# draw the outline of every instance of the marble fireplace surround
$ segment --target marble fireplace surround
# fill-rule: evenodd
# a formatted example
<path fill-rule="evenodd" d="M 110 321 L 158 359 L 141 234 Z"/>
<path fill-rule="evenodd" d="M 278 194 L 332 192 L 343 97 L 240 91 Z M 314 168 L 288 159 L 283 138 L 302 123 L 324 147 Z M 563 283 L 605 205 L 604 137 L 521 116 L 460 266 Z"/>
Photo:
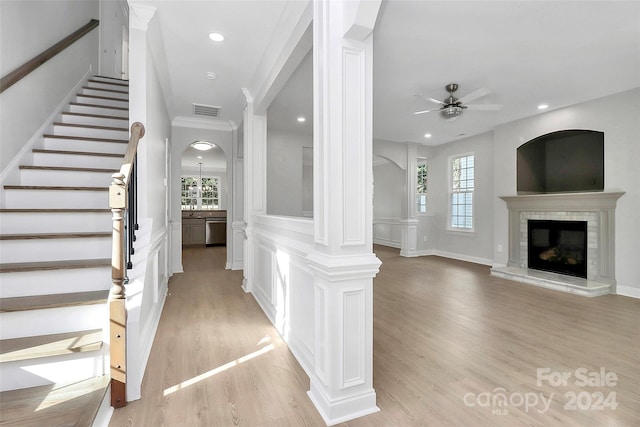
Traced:
<path fill-rule="evenodd" d="M 499 197 L 507 203 L 509 213 L 509 259 L 507 267 L 494 267 L 491 271 L 492 275 L 518 281 L 524 283 L 587 296 L 597 296 L 615 292 L 615 209 L 617 201 L 624 193 L 620 192 L 589 192 L 587 193 L 536 194 Z M 580 221 L 587 221 L 587 279 L 535 270 L 527 268 L 527 222 L 530 219 Z"/>

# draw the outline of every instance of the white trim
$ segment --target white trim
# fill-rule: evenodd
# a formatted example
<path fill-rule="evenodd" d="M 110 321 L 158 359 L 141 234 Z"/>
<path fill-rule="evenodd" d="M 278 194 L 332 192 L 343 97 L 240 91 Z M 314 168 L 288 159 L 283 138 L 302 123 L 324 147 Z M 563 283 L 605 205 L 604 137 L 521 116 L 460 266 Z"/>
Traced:
<path fill-rule="evenodd" d="M 172 121 L 172 126 L 180 127 L 204 129 L 224 131 L 230 132 L 237 127 L 234 122 L 220 119 L 207 119 L 194 117 L 178 116 Z"/>
<path fill-rule="evenodd" d="M 108 427 L 112 416 L 114 411 L 114 409 L 111 405 L 110 401 L 111 397 L 111 386 L 109 385 L 101 402 L 100 406 L 91 426 L 92 427 Z"/>

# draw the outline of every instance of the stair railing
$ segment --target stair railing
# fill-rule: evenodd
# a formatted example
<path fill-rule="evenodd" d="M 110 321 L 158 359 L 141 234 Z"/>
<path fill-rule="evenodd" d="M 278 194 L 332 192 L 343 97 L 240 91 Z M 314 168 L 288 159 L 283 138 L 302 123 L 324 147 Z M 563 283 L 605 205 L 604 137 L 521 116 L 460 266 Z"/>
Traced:
<path fill-rule="evenodd" d="M 99 21 L 92 18 L 89 22 L 52 46 L 31 59 L 22 65 L 0 79 L 0 94 L 35 70 L 41 65 L 52 58 L 88 33 L 99 25 Z"/>
<path fill-rule="evenodd" d="M 111 176 L 113 180 L 109 188 L 109 204 L 112 212 L 113 230 L 112 257 L 112 283 L 109 299 L 110 331 L 110 360 L 111 390 L 111 405 L 115 408 L 126 406 L 126 328 L 125 285 L 127 281 L 126 271 L 129 266 L 133 252 L 134 231 L 137 227 L 136 155 L 139 140 L 144 136 L 145 130 L 141 123 L 136 122 L 131 125 L 131 134 L 126 153 L 119 171 Z"/>

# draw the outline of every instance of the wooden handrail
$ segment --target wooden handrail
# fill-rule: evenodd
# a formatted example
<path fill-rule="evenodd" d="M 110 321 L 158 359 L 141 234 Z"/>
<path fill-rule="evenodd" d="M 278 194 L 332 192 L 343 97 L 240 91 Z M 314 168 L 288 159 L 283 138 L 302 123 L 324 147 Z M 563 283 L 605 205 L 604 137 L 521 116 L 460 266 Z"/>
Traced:
<path fill-rule="evenodd" d="M 89 23 L 80 28 L 57 43 L 39 54 L 16 69 L 0 79 L 0 94 L 8 88 L 19 81 L 47 61 L 65 49 L 88 33 L 99 25 L 99 20 L 91 19 Z"/>
<path fill-rule="evenodd" d="M 113 229 L 112 258 L 112 283 L 109 299 L 110 326 L 111 396 L 111 405 L 116 408 L 126 406 L 126 317 L 125 297 L 126 267 L 125 257 L 129 252 L 129 243 L 124 229 L 133 227 L 132 221 L 126 221 L 129 216 L 127 211 L 130 203 L 129 195 L 132 185 L 131 179 L 135 166 L 136 154 L 139 140 L 144 136 L 145 130 L 141 123 L 136 122 L 131 125 L 131 134 L 126 153 L 119 171 L 111 176 L 113 180 L 109 188 L 109 202 L 112 213 Z"/>

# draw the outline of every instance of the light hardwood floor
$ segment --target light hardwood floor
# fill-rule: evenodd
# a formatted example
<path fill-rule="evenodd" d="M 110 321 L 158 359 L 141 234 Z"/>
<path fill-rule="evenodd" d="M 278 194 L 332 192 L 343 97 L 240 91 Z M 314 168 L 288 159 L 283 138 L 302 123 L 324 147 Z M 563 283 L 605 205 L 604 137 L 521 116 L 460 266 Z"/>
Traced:
<path fill-rule="evenodd" d="M 640 300 L 618 296 L 587 298 L 529 286 L 489 276 L 489 267 L 436 257 L 402 258 L 396 249 L 376 246 L 375 251 L 383 263 L 374 285 L 374 385 L 380 412 L 341 425 L 355 427 L 390 426 L 640 426 Z M 251 296 L 241 291 L 241 272 L 224 270 L 224 248 L 184 249 L 184 272 L 173 277 L 143 383 L 142 399 L 116 411 L 109 426 L 208 426 L 325 426 L 306 394 L 309 387 L 308 378 Z M 602 368 L 618 377 L 615 386 L 580 386 L 582 372 L 593 379 Z M 537 384 L 537 369 L 548 368 L 550 374 L 570 372 L 566 385 Z M 495 399 L 502 394 L 508 399 L 504 407 Z M 574 395 L 576 411 L 570 408 Z M 593 408 L 603 402 L 603 410 Z"/>

